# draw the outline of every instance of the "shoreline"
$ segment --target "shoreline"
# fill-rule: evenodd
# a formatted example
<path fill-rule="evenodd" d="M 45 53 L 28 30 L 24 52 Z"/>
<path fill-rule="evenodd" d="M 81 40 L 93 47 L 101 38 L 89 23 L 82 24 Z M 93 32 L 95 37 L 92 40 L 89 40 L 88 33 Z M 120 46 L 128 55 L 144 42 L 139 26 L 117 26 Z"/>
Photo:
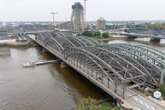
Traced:
<path fill-rule="evenodd" d="M 9 39 L 7 40 L 0 40 L 0 47 L 8 46 L 11 47 L 15 47 L 26 46 L 30 46 L 31 44 L 29 40 L 25 41 L 18 41 L 15 39 Z"/>

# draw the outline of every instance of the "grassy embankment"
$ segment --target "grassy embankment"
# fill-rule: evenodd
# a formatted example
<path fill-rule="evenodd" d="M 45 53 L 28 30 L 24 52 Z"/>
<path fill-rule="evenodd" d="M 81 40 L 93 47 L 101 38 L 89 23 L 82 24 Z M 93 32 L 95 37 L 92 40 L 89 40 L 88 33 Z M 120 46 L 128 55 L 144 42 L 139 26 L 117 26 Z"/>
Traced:
<path fill-rule="evenodd" d="M 82 99 L 78 105 L 76 106 L 75 110 L 120 110 L 120 108 L 118 107 L 114 107 L 108 102 L 101 102 L 97 100 L 90 98 L 84 98 L 86 99 Z"/>

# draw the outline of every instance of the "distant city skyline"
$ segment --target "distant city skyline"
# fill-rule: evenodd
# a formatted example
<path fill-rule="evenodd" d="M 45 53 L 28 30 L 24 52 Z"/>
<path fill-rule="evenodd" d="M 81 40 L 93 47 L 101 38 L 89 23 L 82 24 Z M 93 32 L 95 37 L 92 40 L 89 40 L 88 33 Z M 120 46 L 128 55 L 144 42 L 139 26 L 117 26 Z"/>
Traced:
<path fill-rule="evenodd" d="M 95 21 L 99 18 L 102 17 L 109 21 L 118 21 L 137 20 L 165 20 L 165 13 L 164 15 L 165 8 L 164 3 L 165 5 L 165 0 L 88 0 L 87 3 L 87 21 Z M 54 11 L 59 13 L 55 16 L 55 21 L 61 21 L 70 20 L 72 8 L 71 7 L 74 3 L 75 2 L 81 2 L 83 5 L 83 0 L 0 0 L 0 21 L 50 21 L 52 20 L 52 16 L 50 13 Z"/>

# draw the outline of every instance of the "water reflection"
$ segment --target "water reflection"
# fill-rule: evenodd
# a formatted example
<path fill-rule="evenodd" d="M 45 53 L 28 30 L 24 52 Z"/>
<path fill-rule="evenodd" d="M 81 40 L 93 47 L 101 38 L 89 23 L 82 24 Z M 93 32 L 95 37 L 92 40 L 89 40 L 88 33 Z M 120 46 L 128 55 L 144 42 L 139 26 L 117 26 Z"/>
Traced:
<path fill-rule="evenodd" d="M 4 110 L 68 110 L 72 109 L 81 98 L 90 96 L 96 98 L 100 98 L 104 97 L 104 92 L 97 88 L 88 81 L 81 76 L 76 72 L 73 69 L 69 68 L 62 69 L 59 64 L 53 64 L 35 67 L 36 68 L 28 68 L 26 69 L 22 67 L 22 64 L 31 61 L 54 59 L 56 58 L 52 55 L 48 53 L 43 54 L 35 48 L 11 48 L 10 51 L 10 56 L 6 56 L 6 58 L 0 57 L 0 108 Z"/>
<path fill-rule="evenodd" d="M 72 96 L 75 101 L 76 102 L 80 100 L 80 99 L 85 97 L 89 97 L 89 96 L 94 98 L 97 99 L 103 98 L 107 95 L 106 94 L 90 82 L 85 78 L 82 76 L 77 72 L 71 68 L 70 67 L 62 68 L 61 69 L 60 64 L 49 65 L 49 70 L 52 76 L 58 80 L 64 82 L 62 83 L 66 85 L 63 85 L 65 92 L 66 90 L 68 94 Z M 43 55 L 46 57 L 44 58 L 49 59 L 54 59 L 55 57 L 49 53 Z M 58 74 L 55 73 L 58 72 Z M 59 75 L 59 77 L 56 76 Z"/>

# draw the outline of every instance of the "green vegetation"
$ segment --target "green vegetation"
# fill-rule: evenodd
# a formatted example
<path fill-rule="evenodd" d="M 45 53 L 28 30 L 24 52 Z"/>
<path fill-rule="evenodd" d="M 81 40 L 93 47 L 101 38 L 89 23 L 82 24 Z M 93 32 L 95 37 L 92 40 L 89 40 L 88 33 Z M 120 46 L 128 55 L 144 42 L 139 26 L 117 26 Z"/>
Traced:
<path fill-rule="evenodd" d="M 101 32 L 97 31 L 95 33 L 94 31 L 94 36 L 99 37 L 97 36 L 101 36 Z"/>
<path fill-rule="evenodd" d="M 84 36 L 85 36 L 98 39 L 107 38 L 109 37 L 109 33 L 107 32 L 102 33 L 98 31 L 86 31 L 81 34 Z"/>
<path fill-rule="evenodd" d="M 162 30 L 165 29 L 165 24 L 161 23 L 157 23 L 153 24 L 149 24 L 146 26 L 150 29 Z"/>
<path fill-rule="evenodd" d="M 83 98 L 77 106 L 75 110 L 121 110 L 117 107 L 112 107 L 112 105 L 111 104 L 107 102 L 103 103 L 99 103 L 99 101 L 91 98 L 85 98 L 84 100 Z"/>
<path fill-rule="evenodd" d="M 162 97 L 165 98 L 165 85 L 160 85 L 159 90 L 162 94 Z"/>
<path fill-rule="evenodd" d="M 93 33 L 89 31 L 86 31 L 82 33 L 82 35 L 87 36 L 91 36 L 92 38 L 93 34 Z"/>
<path fill-rule="evenodd" d="M 109 37 L 109 33 L 107 32 L 106 32 L 102 34 L 103 39 L 104 38 L 108 38 Z"/>

